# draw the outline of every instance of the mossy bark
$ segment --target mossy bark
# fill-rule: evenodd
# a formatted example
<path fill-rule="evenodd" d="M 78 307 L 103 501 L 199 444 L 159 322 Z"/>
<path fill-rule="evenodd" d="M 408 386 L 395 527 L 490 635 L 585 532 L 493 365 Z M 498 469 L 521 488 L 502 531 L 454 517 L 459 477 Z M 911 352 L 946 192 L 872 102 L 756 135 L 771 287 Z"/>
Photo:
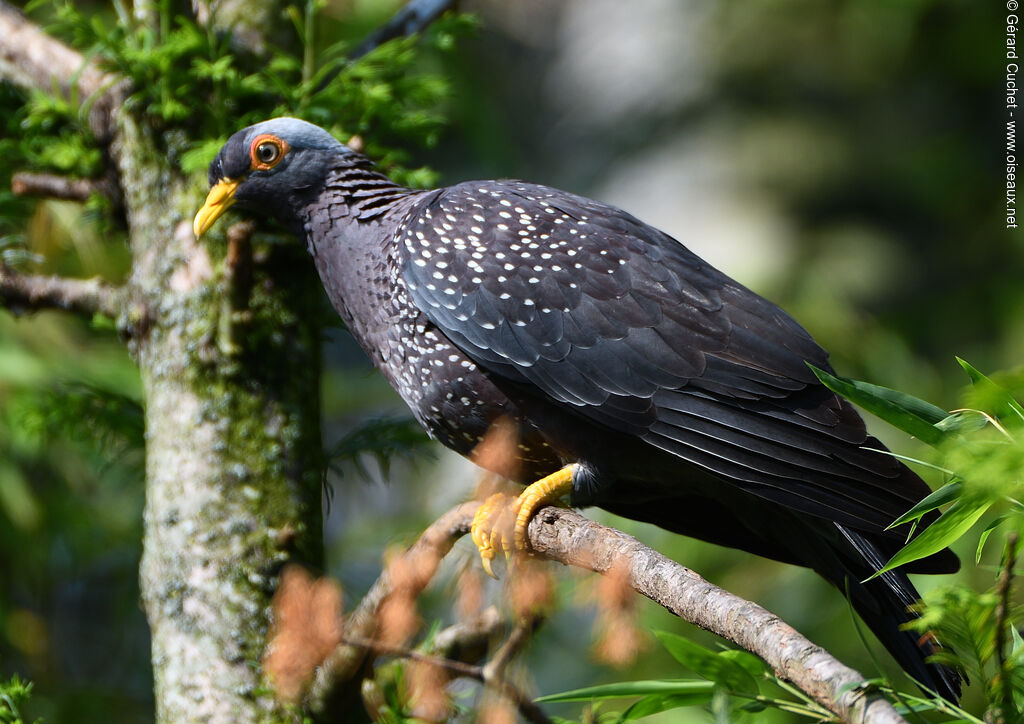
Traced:
<path fill-rule="evenodd" d="M 203 197 L 199 182 L 176 173 L 167 161 L 173 139 L 158 135 L 122 112 L 116 156 L 125 193 L 134 262 L 129 286 L 135 308 L 146 312 L 128 321 L 143 381 L 146 410 L 146 496 L 144 550 L 140 573 L 142 598 L 151 629 L 158 722 L 255 722 L 295 720 L 299 714 L 274 700 L 259 666 L 267 643 L 269 605 L 282 563 L 296 559 L 316 567 L 321 557 L 320 509 L 319 331 L 312 323 L 320 300 L 309 263 L 300 247 L 276 247 L 271 264 L 252 261 L 250 280 L 239 293 L 236 274 L 225 273 L 225 245 L 193 239 L 190 217 Z"/>

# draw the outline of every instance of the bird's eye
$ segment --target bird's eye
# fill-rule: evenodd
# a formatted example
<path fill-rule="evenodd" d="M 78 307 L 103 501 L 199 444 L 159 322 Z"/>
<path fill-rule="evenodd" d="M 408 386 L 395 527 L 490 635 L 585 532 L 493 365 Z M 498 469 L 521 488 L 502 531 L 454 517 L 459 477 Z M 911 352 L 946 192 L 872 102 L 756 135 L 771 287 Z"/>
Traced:
<path fill-rule="evenodd" d="M 271 168 L 278 163 L 288 150 L 288 144 L 277 136 L 263 135 L 253 140 L 250 150 L 252 169 L 266 170 Z"/>
<path fill-rule="evenodd" d="M 256 151 L 256 156 L 261 163 L 270 164 L 277 160 L 280 153 L 279 147 L 274 143 L 268 141 L 258 145 Z"/>

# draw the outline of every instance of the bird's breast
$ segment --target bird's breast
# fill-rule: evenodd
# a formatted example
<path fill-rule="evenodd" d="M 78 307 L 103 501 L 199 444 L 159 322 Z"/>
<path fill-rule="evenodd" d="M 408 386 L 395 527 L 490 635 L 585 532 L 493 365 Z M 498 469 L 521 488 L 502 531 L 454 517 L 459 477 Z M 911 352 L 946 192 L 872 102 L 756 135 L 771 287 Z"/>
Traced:
<path fill-rule="evenodd" d="M 499 421 L 512 421 L 520 432 L 510 456 L 520 461 L 526 471 L 545 470 L 560 463 L 533 426 L 523 417 L 517 407 L 480 367 L 429 321 L 409 296 L 398 258 L 387 245 L 385 227 L 376 222 L 364 223 L 325 214 L 326 219 L 307 231 L 308 243 L 319 275 L 330 300 L 351 333 L 431 436 L 460 454 L 470 455 Z"/>

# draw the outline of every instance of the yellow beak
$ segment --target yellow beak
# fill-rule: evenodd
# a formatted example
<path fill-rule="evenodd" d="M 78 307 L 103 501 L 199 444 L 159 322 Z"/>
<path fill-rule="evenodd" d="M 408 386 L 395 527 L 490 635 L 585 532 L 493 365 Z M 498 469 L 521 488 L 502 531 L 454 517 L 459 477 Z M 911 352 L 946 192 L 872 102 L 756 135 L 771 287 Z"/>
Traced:
<path fill-rule="evenodd" d="M 234 194 L 243 179 L 233 179 L 223 178 L 211 188 L 203 205 L 196 214 L 193 224 L 194 233 L 197 239 L 210 229 L 216 221 L 235 201 Z"/>

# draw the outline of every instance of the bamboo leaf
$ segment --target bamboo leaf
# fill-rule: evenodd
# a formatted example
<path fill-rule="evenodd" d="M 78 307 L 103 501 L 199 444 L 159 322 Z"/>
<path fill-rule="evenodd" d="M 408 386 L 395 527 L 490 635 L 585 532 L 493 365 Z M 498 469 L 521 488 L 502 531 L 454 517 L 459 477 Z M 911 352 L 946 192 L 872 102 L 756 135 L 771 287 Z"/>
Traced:
<path fill-rule="evenodd" d="M 656 695 L 664 696 L 669 695 L 689 696 L 704 692 L 709 700 L 714 687 L 714 682 L 693 680 L 637 680 L 639 681 L 618 682 L 581 688 L 540 697 L 534 700 L 539 703 L 586 701 Z"/>
<path fill-rule="evenodd" d="M 938 445 L 947 435 L 935 425 L 949 416 L 948 412 L 932 404 L 905 393 L 858 380 L 836 376 L 808 364 L 812 371 L 826 387 L 896 427 L 933 446 Z"/>
<path fill-rule="evenodd" d="M 979 410 L 965 409 L 953 413 L 934 425 L 944 433 L 957 434 L 975 432 L 985 427 L 990 422 L 990 416 Z"/>
<path fill-rule="evenodd" d="M 1009 391 L 996 383 L 960 357 L 956 357 L 957 361 L 969 376 L 973 385 L 987 387 L 989 392 L 993 392 L 999 397 L 1002 404 L 1017 417 L 1019 422 L 1024 422 L 1024 407 L 1012 397 Z"/>
<path fill-rule="evenodd" d="M 1008 518 L 1012 515 L 1009 512 L 996 517 L 989 523 L 982 532 L 980 536 L 976 551 L 976 564 L 979 564 L 983 551 L 985 545 L 992 532 Z"/>
<path fill-rule="evenodd" d="M 918 520 L 925 514 L 955 500 L 960 496 L 963 486 L 960 481 L 952 481 L 933 492 L 923 499 L 888 526 L 887 530 L 904 524 L 914 520 Z"/>
<path fill-rule="evenodd" d="M 707 703 L 713 698 L 713 687 L 707 690 L 697 690 L 691 693 L 660 696 L 648 696 L 634 703 L 623 713 L 622 721 L 630 721 L 672 709 L 690 706 L 699 706 Z M 710 682 L 696 682 L 705 684 Z"/>
<path fill-rule="evenodd" d="M 710 650 L 683 637 L 663 631 L 654 631 L 655 635 L 670 654 L 683 665 L 703 677 L 720 685 L 733 692 L 753 696 L 759 692 L 757 682 L 749 672 L 737 662 Z"/>
<path fill-rule="evenodd" d="M 992 501 L 982 499 L 969 501 L 962 498 L 957 501 L 923 532 L 894 555 L 884 567 L 866 580 L 870 580 L 901 565 L 930 556 L 942 550 L 966 533 L 989 507 Z"/>

